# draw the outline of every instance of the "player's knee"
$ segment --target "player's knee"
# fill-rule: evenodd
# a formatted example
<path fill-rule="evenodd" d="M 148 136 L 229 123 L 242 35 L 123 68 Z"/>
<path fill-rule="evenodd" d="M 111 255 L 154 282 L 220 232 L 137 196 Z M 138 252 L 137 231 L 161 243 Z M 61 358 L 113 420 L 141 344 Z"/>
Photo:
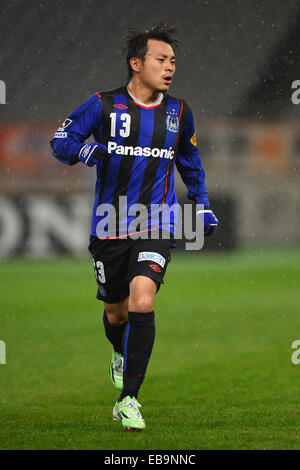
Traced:
<path fill-rule="evenodd" d="M 133 300 L 130 305 L 130 310 L 133 311 L 141 313 L 147 313 L 152 311 L 153 309 L 153 297 L 149 295 L 144 295 L 140 297 Z"/>
<path fill-rule="evenodd" d="M 123 315 L 109 314 L 107 312 L 107 317 L 110 324 L 114 326 L 118 326 L 126 322 L 127 320 L 127 316 Z"/>
<path fill-rule="evenodd" d="M 105 307 L 106 313 L 109 323 L 116 326 L 126 322 L 128 317 L 128 304 L 124 305 L 124 303 L 120 303 L 119 305 L 117 304 L 110 304 L 112 305 L 106 304 Z"/>

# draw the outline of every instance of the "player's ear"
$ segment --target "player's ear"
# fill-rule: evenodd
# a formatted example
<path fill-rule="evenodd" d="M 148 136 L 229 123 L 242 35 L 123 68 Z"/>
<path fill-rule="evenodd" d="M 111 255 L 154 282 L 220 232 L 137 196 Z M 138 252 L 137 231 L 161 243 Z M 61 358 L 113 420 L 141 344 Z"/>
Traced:
<path fill-rule="evenodd" d="M 130 63 L 131 67 L 134 72 L 140 72 L 142 63 L 140 59 L 136 57 L 134 57 L 130 59 Z"/>

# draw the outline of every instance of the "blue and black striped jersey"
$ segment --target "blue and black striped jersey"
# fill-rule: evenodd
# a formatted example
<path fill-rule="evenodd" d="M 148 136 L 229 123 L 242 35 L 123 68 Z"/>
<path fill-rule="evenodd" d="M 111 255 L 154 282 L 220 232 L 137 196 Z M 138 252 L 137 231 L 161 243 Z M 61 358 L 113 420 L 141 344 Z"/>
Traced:
<path fill-rule="evenodd" d="M 105 204 L 110 204 L 114 206 L 119 221 L 119 196 L 126 196 L 127 208 L 141 203 L 148 208 L 149 214 L 147 230 L 164 228 L 174 233 L 174 222 L 165 227 L 160 219 L 159 226 L 151 219 L 151 207 L 168 205 L 170 207 L 177 203 L 174 187 L 174 162 L 188 190 L 187 197 L 197 203 L 209 206 L 204 171 L 197 146 L 193 116 L 188 104 L 184 101 L 165 94 L 160 104 L 148 107 L 136 103 L 125 86 L 112 91 L 96 93 L 71 114 L 55 134 L 51 142 L 52 154 L 62 162 L 70 165 L 79 162 L 77 156 L 86 139 L 93 135 L 95 141 L 106 146 L 109 153 L 97 165 L 97 176 L 92 221 L 91 234 L 99 237 L 98 224 L 103 216 L 99 215 L 99 206 Z M 130 222 L 128 217 L 127 229 Z"/>

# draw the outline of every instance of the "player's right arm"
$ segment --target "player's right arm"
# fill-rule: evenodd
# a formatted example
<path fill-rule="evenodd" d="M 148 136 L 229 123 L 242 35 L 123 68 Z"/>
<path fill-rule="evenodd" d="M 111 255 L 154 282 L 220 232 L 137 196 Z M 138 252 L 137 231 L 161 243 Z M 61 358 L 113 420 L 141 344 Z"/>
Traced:
<path fill-rule="evenodd" d="M 71 114 L 58 129 L 54 135 L 54 138 L 50 141 L 51 151 L 54 157 L 63 163 L 69 165 L 73 165 L 81 161 L 87 165 L 92 166 L 100 160 L 106 155 L 106 147 L 99 142 L 88 143 L 84 145 L 84 143 L 91 135 L 96 133 L 101 123 L 102 109 L 102 103 L 101 94 L 94 94 Z"/>

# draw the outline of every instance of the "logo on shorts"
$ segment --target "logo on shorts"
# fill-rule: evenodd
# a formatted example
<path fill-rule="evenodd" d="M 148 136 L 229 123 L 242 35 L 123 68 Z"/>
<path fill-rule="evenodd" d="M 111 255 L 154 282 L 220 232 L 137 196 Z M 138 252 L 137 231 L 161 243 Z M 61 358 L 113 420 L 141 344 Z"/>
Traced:
<path fill-rule="evenodd" d="M 101 296 L 106 297 L 107 295 L 107 293 L 104 287 L 100 286 L 99 285 L 98 290 Z"/>
<path fill-rule="evenodd" d="M 161 268 L 156 264 L 152 264 L 148 267 L 152 268 L 155 272 L 161 272 Z"/>
<path fill-rule="evenodd" d="M 151 261 L 155 262 L 161 266 L 163 268 L 165 264 L 166 259 L 159 254 L 160 253 L 150 252 L 140 252 L 138 258 L 138 262 L 143 261 Z"/>

